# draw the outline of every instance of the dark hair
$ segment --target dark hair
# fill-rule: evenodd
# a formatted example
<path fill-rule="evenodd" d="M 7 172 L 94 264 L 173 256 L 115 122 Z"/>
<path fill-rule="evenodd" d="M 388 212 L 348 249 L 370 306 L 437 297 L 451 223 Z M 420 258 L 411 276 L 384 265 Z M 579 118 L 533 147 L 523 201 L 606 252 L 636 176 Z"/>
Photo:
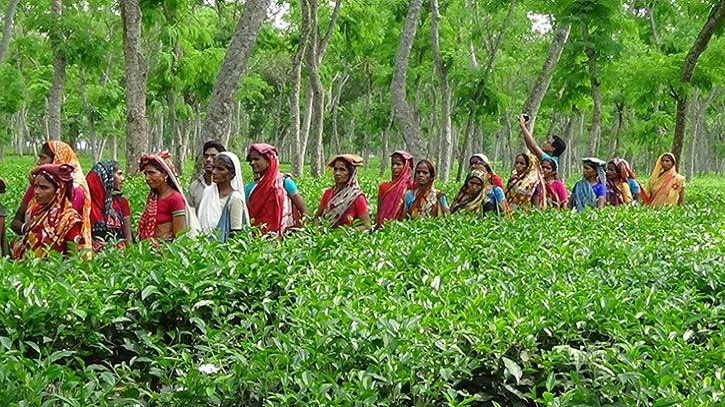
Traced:
<path fill-rule="evenodd" d="M 585 165 L 597 171 L 600 166 L 600 164 L 596 162 L 589 160 L 583 160 L 583 165 Z"/>
<path fill-rule="evenodd" d="M 355 167 L 348 161 L 344 158 L 342 157 L 338 157 L 338 158 L 334 160 L 331 167 L 335 167 L 333 166 L 338 162 L 343 162 L 346 167 L 348 171 L 351 175 L 355 172 Z"/>
<path fill-rule="evenodd" d="M 110 164 L 111 168 L 114 173 L 122 169 L 120 162 L 114 160 L 110 160 Z"/>
<path fill-rule="evenodd" d="M 521 153 L 515 156 L 517 157 L 514 158 L 523 157 L 527 167 L 528 167 L 532 164 L 531 163 L 527 154 Z"/>
<path fill-rule="evenodd" d="M 49 143 L 47 142 L 41 146 L 41 150 L 43 154 L 47 155 L 51 160 L 52 161 L 54 161 L 55 157 L 55 154 L 50 147 Z"/>
<path fill-rule="evenodd" d="M 233 179 L 236 175 L 236 172 L 233 161 L 232 162 L 231 158 L 225 155 L 216 155 L 215 158 L 223 162 L 225 167 L 228 169 Z"/>
<path fill-rule="evenodd" d="M 562 154 L 563 154 L 566 149 L 566 144 L 564 140 L 558 136 L 554 135 L 553 137 L 552 135 L 553 141 L 551 144 L 553 149 L 552 156 L 557 157 L 558 157 Z"/>
<path fill-rule="evenodd" d="M 213 148 L 217 150 L 218 152 L 222 152 L 226 151 L 225 147 L 220 143 L 219 142 L 214 140 L 211 140 L 204 143 L 202 153 L 205 153 L 208 149 Z"/>
<path fill-rule="evenodd" d="M 555 160 L 554 160 L 550 158 L 545 158 L 541 160 L 540 164 L 542 164 L 545 162 L 549 162 L 552 167 L 553 171 L 556 172 L 558 171 L 558 166 Z"/>
<path fill-rule="evenodd" d="M 417 163 L 415 167 L 417 168 L 420 164 L 425 164 L 429 170 L 431 181 L 435 178 L 436 171 L 434 166 L 431 161 L 430 161 L 426 159 L 422 159 Z"/>

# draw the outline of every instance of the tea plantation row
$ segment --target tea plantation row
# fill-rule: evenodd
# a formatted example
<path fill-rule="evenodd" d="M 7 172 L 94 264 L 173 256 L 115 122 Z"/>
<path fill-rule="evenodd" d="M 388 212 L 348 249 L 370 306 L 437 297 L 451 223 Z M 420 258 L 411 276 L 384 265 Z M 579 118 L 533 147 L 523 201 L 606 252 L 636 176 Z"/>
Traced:
<path fill-rule="evenodd" d="M 475 405 L 540 406 L 705 406 L 722 404 L 725 393 L 723 358 L 725 231 L 725 179 L 712 177 L 690 183 L 687 207 L 656 211 L 640 207 L 609 209 L 575 216 L 567 212 L 532 213 L 509 219 L 456 218 L 395 224 L 376 232 L 306 230 L 281 242 L 238 238 L 226 244 L 182 239 L 155 252 L 145 245 L 100 254 L 91 262 L 57 257 L 25 263 L 0 262 L 0 399 L 3 405 L 34 406 L 140 405 L 171 406 L 301 406 L 305 405 L 408 406 Z"/>

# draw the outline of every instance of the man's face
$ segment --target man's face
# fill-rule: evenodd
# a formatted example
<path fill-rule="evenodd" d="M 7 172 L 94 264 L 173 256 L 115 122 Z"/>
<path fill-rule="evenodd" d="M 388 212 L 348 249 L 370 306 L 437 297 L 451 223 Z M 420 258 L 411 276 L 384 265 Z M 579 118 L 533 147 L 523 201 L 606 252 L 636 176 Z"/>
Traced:
<path fill-rule="evenodd" d="M 554 142 L 553 138 L 549 138 L 543 142 L 541 146 L 542 151 L 543 151 L 548 154 L 550 154 L 554 151 L 553 142 Z"/>
<path fill-rule="evenodd" d="M 214 158 L 219 152 L 216 148 L 211 147 L 204 151 L 203 157 L 204 159 L 204 165 L 205 171 L 209 174 L 211 174 L 212 170 L 213 170 Z"/>

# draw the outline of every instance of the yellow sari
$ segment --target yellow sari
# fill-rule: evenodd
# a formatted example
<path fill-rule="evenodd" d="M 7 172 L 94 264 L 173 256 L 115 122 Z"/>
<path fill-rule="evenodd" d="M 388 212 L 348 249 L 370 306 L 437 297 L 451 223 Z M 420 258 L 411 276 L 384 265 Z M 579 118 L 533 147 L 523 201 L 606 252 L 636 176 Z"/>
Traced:
<path fill-rule="evenodd" d="M 676 161 L 674 155 L 670 153 L 664 153 L 659 157 L 651 174 L 647 190 L 648 196 L 648 205 L 655 207 L 670 205 L 678 205 L 680 195 L 685 185 L 685 177 L 676 171 Z M 673 167 L 666 171 L 663 168 L 661 163 L 662 159 L 666 154 L 674 163 Z"/>

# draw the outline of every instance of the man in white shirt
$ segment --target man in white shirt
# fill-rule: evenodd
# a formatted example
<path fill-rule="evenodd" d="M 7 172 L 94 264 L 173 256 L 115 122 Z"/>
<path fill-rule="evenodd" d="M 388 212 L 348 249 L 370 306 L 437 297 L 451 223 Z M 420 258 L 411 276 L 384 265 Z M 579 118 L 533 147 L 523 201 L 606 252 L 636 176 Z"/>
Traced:
<path fill-rule="evenodd" d="M 192 181 L 189 187 L 187 198 L 189 205 L 196 209 L 201 202 L 203 195 L 204 189 L 208 186 L 212 184 L 212 173 L 214 158 L 217 154 L 226 151 L 225 147 L 220 143 L 216 141 L 207 141 L 203 147 L 203 154 L 204 172 Z"/>

